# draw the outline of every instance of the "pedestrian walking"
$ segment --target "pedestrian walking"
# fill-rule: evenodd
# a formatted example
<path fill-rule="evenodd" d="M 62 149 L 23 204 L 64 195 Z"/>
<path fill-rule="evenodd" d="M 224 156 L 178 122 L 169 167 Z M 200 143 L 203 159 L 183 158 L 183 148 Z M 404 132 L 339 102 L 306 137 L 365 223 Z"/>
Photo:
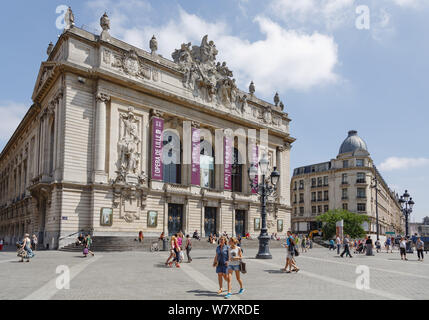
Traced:
<path fill-rule="evenodd" d="M 86 235 L 83 242 L 84 246 L 84 254 L 85 258 L 88 254 L 91 254 L 92 256 L 96 255 L 91 251 L 92 241 L 92 239 L 90 235 Z"/>
<path fill-rule="evenodd" d="M 337 253 L 339 256 L 340 252 L 341 243 L 341 239 L 338 234 L 336 238 Z"/>
<path fill-rule="evenodd" d="M 24 258 L 26 258 L 26 262 L 30 262 L 30 259 L 34 257 L 34 254 L 31 248 L 31 240 L 29 234 L 25 234 L 23 240 L 22 244 L 21 249 L 25 251 L 25 253 L 21 255 L 20 254 L 21 259 L 20 262 L 24 262 Z"/>
<path fill-rule="evenodd" d="M 372 241 L 371 236 L 368 236 L 366 242 L 365 241 L 366 249 L 366 254 L 367 256 L 371 256 L 375 255 L 373 253 L 373 239 Z"/>
<path fill-rule="evenodd" d="M 406 261 L 408 260 L 406 256 L 406 250 L 407 242 L 404 237 L 401 237 L 399 245 L 400 252 L 401 258 L 401 260 L 406 260 Z"/>
<path fill-rule="evenodd" d="M 418 257 L 418 261 L 419 261 L 423 262 L 424 256 L 423 252 L 424 248 L 424 243 L 419 236 L 416 241 L 416 248 Z"/>
<path fill-rule="evenodd" d="M 4 250 L 3 249 L 4 240 L 2 239 L 0 239 L 0 251 Z"/>
<path fill-rule="evenodd" d="M 190 251 L 192 250 L 192 246 L 191 239 L 189 235 L 190 234 L 186 235 L 186 239 L 185 248 L 188 261 L 189 264 L 192 260 L 191 256 L 190 255 Z"/>
<path fill-rule="evenodd" d="M 225 241 L 227 241 L 225 236 L 221 236 L 219 240 L 219 244 L 217 248 L 216 247 L 216 252 L 213 263 L 213 267 L 216 267 L 216 272 L 218 276 L 218 280 L 219 286 L 218 294 L 221 294 L 223 291 L 223 279 L 227 282 L 228 287 L 230 287 L 230 282 L 228 276 L 228 268 L 229 254 L 228 250 L 229 248 Z"/>
<path fill-rule="evenodd" d="M 349 245 L 350 245 L 350 239 L 349 235 L 346 235 L 344 238 L 343 243 L 344 249 L 340 256 L 341 257 L 345 256 L 343 255 L 345 254 L 352 258 L 352 254 L 351 256 Z"/>
<path fill-rule="evenodd" d="M 31 247 L 33 251 L 35 251 L 37 246 L 38 240 L 35 234 L 33 234 L 31 240 Z"/>
<path fill-rule="evenodd" d="M 139 242 L 143 242 L 144 237 L 143 232 L 144 231 L 139 231 L 138 237 L 139 241 Z"/>
<path fill-rule="evenodd" d="M 174 253 L 173 260 L 173 261 L 168 264 L 171 268 L 173 262 L 174 262 L 176 267 L 179 268 L 180 268 L 180 257 L 181 247 L 179 246 L 178 239 L 176 236 L 172 236 L 171 241 L 171 246 Z"/>
<path fill-rule="evenodd" d="M 306 253 L 307 251 L 306 245 L 307 246 L 306 238 L 304 235 L 301 240 L 301 251 L 303 254 L 304 250 Z"/>
<path fill-rule="evenodd" d="M 330 239 L 329 244 L 330 244 L 329 248 L 330 252 L 331 250 L 335 250 L 335 241 L 332 239 Z"/>
<path fill-rule="evenodd" d="M 291 273 L 293 271 L 299 272 L 299 268 L 297 268 L 296 263 L 294 259 L 295 254 L 297 251 L 297 246 L 295 240 L 290 231 L 287 232 L 286 244 L 285 246 L 287 250 L 287 254 L 285 268 L 281 270 L 287 273 Z M 286 269 L 289 267 L 289 270 Z M 292 267 L 294 268 L 292 271 Z"/>
<path fill-rule="evenodd" d="M 388 238 L 386 238 L 385 245 L 386 253 L 390 252 L 389 251 L 389 248 L 391 244 L 391 240 L 388 236 Z"/>
<path fill-rule="evenodd" d="M 175 255 L 175 249 L 174 251 L 175 246 L 175 242 L 176 242 L 175 236 L 172 236 L 170 240 L 170 253 L 168 258 L 165 263 L 165 265 L 171 266 L 170 261 L 172 259 L 174 259 Z"/>
<path fill-rule="evenodd" d="M 242 253 L 241 249 L 238 245 L 238 240 L 234 237 L 229 238 L 228 267 L 228 292 L 225 298 L 227 299 L 231 297 L 232 281 L 232 274 L 235 272 L 237 282 L 239 283 L 240 289 L 238 294 L 242 294 L 244 292 L 243 283 L 240 277 L 240 264 L 242 260 Z"/>
<path fill-rule="evenodd" d="M 376 250 L 378 254 L 381 249 L 381 243 L 379 239 L 377 239 L 375 243 L 376 247 Z"/>

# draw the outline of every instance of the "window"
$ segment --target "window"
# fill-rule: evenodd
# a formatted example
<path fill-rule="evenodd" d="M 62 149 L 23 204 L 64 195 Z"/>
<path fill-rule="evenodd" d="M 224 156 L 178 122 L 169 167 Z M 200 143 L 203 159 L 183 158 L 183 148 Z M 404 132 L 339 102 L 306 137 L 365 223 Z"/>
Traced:
<path fill-rule="evenodd" d="M 237 148 L 234 148 L 234 156 L 232 168 L 232 191 L 235 192 L 242 192 L 242 173 L 243 165 L 241 160 L 241 156 Z"/>
<path fill-rule="evenodd" d="M 357 188 L 357 198 L 366 198 L 366 188 Z"/>
<path fill-rule="evenodd" d="M 323 184 L 324 186 L 328 186 L 328 176 L 324 176 L 323 179 Z"/>
<path fill-rule="evenodd" d="M 347 177 L 347 173 L 343 173 L 345 174 L 342 174 L 342 184 L 348 184 Z"/>
<path fill-rule="evenodd" d="M 301 180 L 299 182 L 299 189 L 304 189 L 304 182 L 305 181 Z"/>
<path fill-rule="evenodd" d="M 366 204 L 364 203 L 358 203 L 357 206 L 357 211 L 360 212 L 365 212 L 366 210 Z"/>
<path fill-rule="evenodd" d="M 171 131 L 167 130 L 163 134 L 163 169 L 163 181 L 169 183 L 181 183 L 181 154 L 180 137 L 175 133 Z"/>
<path fill-rule="evenodd" d="M 356 159 L 356 166 L 359 167 L 363 167 L 364 165 L 364 159 Z"/>
<path fill-rule="evenodd" d="M 299 199 L 300 203 L 302 203 L 304 202 L 304 194 L 302 193 L 300 193 L 299 197 L 300 201 Z"/>
<path fill-rule="evenodd" d="M 349 167 L 348 160 L 343 160 L 343 168 L 348 168 Z"/>
<path fill-rule="evenodd" d="M 312 206 L 312 214 L 316 214 L 316 206 Z"/>
<path fill-rule="evenodd" d="M 208 142 L 203 140 L 200 144 L 200 171 L 201 187 L 208 188 L 215 188 L 215 174 L 214 170 L 215 166 L 214 165 L 215 163 L 213 155 L 214 155 L 213 150 Z"/>
<path fill-rule="evenodd" d="M 322 186 L 322 177 L 318 177 L 317 180 L 317 186 L 320 186 L 318 187 Z"/>
<path fill-rule="evenodd" d="M 342 206 L 343 210 L 348 210 L 348 204 L 347 203 L 343 203 Z"/>
<path fill-rule="evenodd" d="M 299 210 L 300 215 L 303 215 L 304 213 L 304 207 L 300 207 Z"/>
<path fill-rule="evenodd" d="M 324 201 L 325 201 L 329 200 L 328 193 L 328 191 L 324 191 Z"/>
<path fill-rule="evenodd" d="M 297 194 L 294 194 L 294 202 L 296 205 L 297 201 Z"/>
<path fill-rule="evenodd" d="M 329 211 L 329 207 L 330 206 L 326 205 L 324 207 L 324 213 L 328 211 Z"/>
<path fill-rule="evenodd" d="M 317 195 L 318 201 L 322 201 L 322 191 L 319 191 Z"/>
<path fill-rule="evenodd" d="M 294 181 L 294 190 L 297 190 L 297 181 Z"/>
<path fill-rule="evenodd" d="M 365 173 L 361 172 L 358 172 L 357 175 L 357 179 L 356 183 L 365 183 Z"/>
<path fill-rule="evenodd" d="M 314 187 L 316 186 L 316 178 L 312 178 L 311 181 L 311 186 Z"/>
<path fill-rule="evenodd" d="M 348 190 L 349 189 L 346 188 L 342 189 L 342 200 L 348 199 Z"/>
<path fill-rule="evenodd" d="M 296 217 L 297 213 L 297 207 L 295 207 L 294 210 L 294 214 Z"/>
<path fill-rule="evenodd" d="M 312 192 L 311 195 L 311 201 L 316 201 L 316 192 Z"/>
<path fill-rule="evenodd" d="M 320 204 L 318 207 L 318 213 L 321 214 L 322 212 L 322 207 Z"/>

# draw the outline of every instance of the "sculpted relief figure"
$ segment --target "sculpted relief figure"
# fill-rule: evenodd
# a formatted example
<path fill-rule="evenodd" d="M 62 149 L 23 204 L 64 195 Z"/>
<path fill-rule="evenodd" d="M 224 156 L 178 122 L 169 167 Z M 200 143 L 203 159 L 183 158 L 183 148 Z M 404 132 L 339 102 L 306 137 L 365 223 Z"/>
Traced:
<path fill-rule="evenodd" d="M 130 107 L 128 113 L 123 113 L 119 115 L 122 120 L 123 126 L 123 134 L 122 138 L 118 141 L 118 147 L 120 152 L 119 169 L 123 174 L 138 174 L 138 168 L 140 160 L 139 145 L 141 141 L 138 135 L 138 121 Z"/>

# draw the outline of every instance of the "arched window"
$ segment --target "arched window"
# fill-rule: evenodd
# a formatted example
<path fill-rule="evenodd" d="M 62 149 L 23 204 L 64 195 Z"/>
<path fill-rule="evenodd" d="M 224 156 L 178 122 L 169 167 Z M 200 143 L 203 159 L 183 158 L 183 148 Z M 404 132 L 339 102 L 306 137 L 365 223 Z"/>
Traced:
<path fill-rule="evenodd" d="M 202 140 L 200 143 L 200 171 L 201 187 L 215 189 L 215 161 L 213 149 L 208 141 Z"/>
<path fill-rule="evenodd" d="M 163 149 L 162 153 L 163 171 L 163 180 L 164 182 L 181 184 L 181 149 L 180 138 L 177 133 L 172 130 L 166 129 L 163 134 Z"/>
<path fill-rule="evenodd" d="M 237 148 L 234 148 L 233 162 L 232 167 L 232 191 L 235 192 L 242 192 L 242 177 L 243 165 L 241 160 L 241 156 Z"/>

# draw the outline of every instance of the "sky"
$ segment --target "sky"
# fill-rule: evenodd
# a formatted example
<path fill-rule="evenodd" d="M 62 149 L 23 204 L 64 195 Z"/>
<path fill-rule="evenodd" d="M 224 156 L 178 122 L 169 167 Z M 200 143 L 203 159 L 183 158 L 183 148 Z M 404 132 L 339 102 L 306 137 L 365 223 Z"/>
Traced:
<path fill-rule="evenodd" d="M 427 131 L 429 91 L 429 0 L 269 0 L 262 2 L 258 0 L 167 0 L 163 1 L 135 0 L 106 0 L 66 1 L 46 0 L 42 1 L 4 1 L 0 13 L 0 33 L 2 41 L 0 56 L 0 150 L 4 147 L 25 113 L 31 105 L 31 96 L 41 62 L 47 60 L 46 49 L 49 42 L 55 43 L 61 33 L 61 17 L 64 6 L 72 6 L 76 25 L 94 33 L 100 33 L 99 18 L 106 11 L 111 20 L 110 35 L 149 51 L 149 39 L 155 34 L 158 41 L 158 52 L 170 60 L 172 51 L 183 43 L 191 42 L 198 45 L 205 34 L 214 41 L 219 52 L 217 58 L 227 63 L 242 90 L 247 90 L 250 80 L 254 81 L 257 96 L 271 102 L 277 91 L 292 121 L 290 127 L 291 135 L 297 139 L 291 150 L 291 168 L 326 161 L 336 157 L 341 143 L 346 137 L 349 130 L 357 130 L 360 137 L 365 140 L 372 158 L 391 188 L 401 194 L 407 189 L 416 203 L 410 220 L 420 222 L 424 216 L 429 215 L 429 135 Z"/>

